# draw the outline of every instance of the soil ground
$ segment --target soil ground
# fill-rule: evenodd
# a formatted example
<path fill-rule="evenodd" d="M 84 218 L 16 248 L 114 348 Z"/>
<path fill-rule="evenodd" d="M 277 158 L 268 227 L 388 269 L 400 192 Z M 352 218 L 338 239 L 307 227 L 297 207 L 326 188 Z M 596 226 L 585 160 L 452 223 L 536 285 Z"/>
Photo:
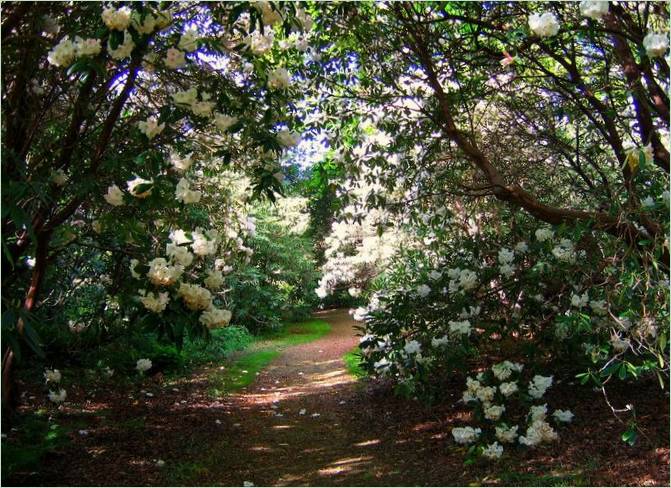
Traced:
<path fill-rule="evenodd" d="M 648 438 L 641 438 L 635 447 L 628 447 L 619 440 L 623 427 L 612 415 L 599 394 L 586 387 L 559 384 L 550 391 L 562 399 L 556 403 L 574 411 L 577 419 L 560 433 L 560 441 L 536 450 L 521 450 L 503 457 L 498 463 L 481 462 L 468 466 L 463 465 L 465 449 L 454 444 L 450 432 L 453 427 L 468 424 L 470 411 L 457 401 L 463 389 L 463 377 L 444 384 L 452 401 L 433 407 L 395 397 L 387 385 L 369 381 L 357 381 L 347 373 L 342 357 L 358 343 L 350 316 L 343 309 L 315 315 L 333 325 L 331 332 L 317 341 L 287 348 L 250 386 L 235 394 L 213 399 L 208 392 L 208 377 L 213 371 L 205 369 L 177 383 L 149 382 L 141 387 L 153 397 L 140 392 L 99 392 L 93 397 L 72 398 L 79 408 L 62 407 L 59 422 L 81 425 L 71 441 L 45 458 L 40 472 L 18 473 L 5 485 L 242 485 L 246 481 L 258 486 L 301 486 L 305 485 L 356 486 L 575 485 L 624 485 L 669 486 L 669 399 L 654 383 L 637 384 L 637 417 Z M 611 392 L 610 402 L 625 402 L 626 385 Z"/>

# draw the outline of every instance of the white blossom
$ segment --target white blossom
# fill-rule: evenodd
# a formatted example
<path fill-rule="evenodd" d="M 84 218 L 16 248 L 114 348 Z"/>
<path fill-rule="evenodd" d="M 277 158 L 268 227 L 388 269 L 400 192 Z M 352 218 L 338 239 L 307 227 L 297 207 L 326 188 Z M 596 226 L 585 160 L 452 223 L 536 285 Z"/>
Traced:
<path fill-rule="evenodd" d="M 531 14 L 528 19 L 528 23 L 531 30 L 534 34 L 542 38 L 554 36 L 558 33 L 560 26 L 558 21 L 554 14 L 547 12 L 540 15 L 538 14 Z"/>
<path fill-rule="evenodd" d="M 149 359 L 144 358 L 142 359 L 138 359 L 136 363 L 136 370 L 142 373 L 152 368 L 152 361 Z"/>
<path fill-rule="evenodd" d="M 200 200 L 203 193 L 199 191 L 191 190 L 189 181 L 185 178 L 181 178 L 176 186 L 175 195 L 176 200 L 186 204 L 198 203 Z"/>
<path fill-rule="evenodd" d="M 186 172 L 190 168 L 193 163 L 192 158 L 193 153 L 190 153 L 184 156 L 181 156 L 177 153 L 170 153 L 170 161 L 174 168 L 178 171 L 182 172 Z"/>
<path fill-rule="evenodd" d="M 643 38 L 643 46 L 645 47 L 647 55 L 652 58 L 657 57 L 662 57 L 666 52 L 669 46 L 668 34 L 664 33 L 658 33 L 650 32 Z"/>
<path fill-rule="evenodd" d="M 268 84 L 269 88 L 274 89 L 285 89 L 289 87 L 290 83 L 290 76 L 288 72 L 285 68 L 277 68 L 268 75 Z"/>
<path fill-rule="evenodd" d="M 214 115 L 214 122 L 218 129 L 224 132 L 232 126 L 238 122 L 238 118 L 233 116 L 229 116 L 221 113 L 215 112 Z"/>
<path fill-rule="evenodd" d="M 545 377 L 539 375 L 535 375 L 530 383 L 529 382 L 528 392 L 531 397 L 537 399 L 541 398 L 552 384 L 553 380 L 553 376 Z"/>
<path fill-rule="evenodd" d="M 48 383 L 57 383 L 61 381 L 62 377 L 61 373 L 58 369 L 54 369 L 50 370 L 49 369 L 45 369 L 44 374 L 45 382 Z"/>
<path fill-rule="evenodd" d="M 123 197 L 123 193 L 117 185 L 112 185 L 108 187 L 107 192 L 104 196 L 104 198 L 108 204 L 115 206 L 120 206 L 124 204 Z"/>
<path fill-rule="evenodd" d="M 569 410 L 562 410 L 558 409 L 554 411 L 552 415 L 557 421 L 567 423 L 571 422 L 574 417 L 574 414 Z"/>
<path fill-rule="evenodd" d="M 162 292 L 158 293 L 148 292 L 139 294 L 139 301 L 143 304 L 145 308 L 155 313 L 160 313 L 165 310 L 166 307 L 170 300 L 168 292 Z"/>
<path fill-rule="evenodd" d="M 65 389 L 61 389 L 57 392 L 55 392 L 50 390 L 48 396 L 49 400 L 54 403 L 63 403 L 67 397 L 67 393 Z"/>
<path fill-rule="evenodd" d="M 143 121 L 138 122 L 138 127 L 143 134 L 150 140 L 162 132 L 165 128 L 165 123 L 159 124 L 157 118 L 152 116 Z"/>
<path fill-rule="evenodd" d="M 178 44 L 178 48 L 183 51 L 189 52 L 193 52 L 197 49 L 198 45 L 199 35 L 197 29 L 194 27 L 189 27 L 181 36 Z"/>
<path fill-rule="evenodd" d="M 110 30 L 114 30 L 123 31 L 127 29 L 131 21 L 131 9 L 128 7 L 123 7 L 116 9 L 111 6 L 107 6 L 103 11 L 101 16 L 104 23 Z"/>
<path fill-rule="evenodd" d="M 153 180 L 146 180 L 135 175 L 135 178 L 131 180 L 127 181 L 127 186 L 129 193 L 137 198 L 143 199 L 148 197 L 152 191 L 152 187 L 150 186 L 141 190 L 140 190 L 139 186 L 149 185 L 153 185 Z"/>
<path fill-rule="evenodd" d="M 74 61 L 76 54 L 75 44 L 66 37 L 65 37 L 50 51 L 47 58 L 49 63 L 58 67 L 67 67 Z"/>
<path fill-rule="evenodd" d="M 110 40 L 108 41 L 107 50 L 111 57 L 116 60 L 121 60 L 130 57 L 135 45 L 131 35 L 126 31 L 124 34 L 123 42 L 114 49 L 111 46 Z"/>
<path fill-rule="evenodd" d="M 202 324 L 211 329 L 213 328 L 224 327 L 229 324 L 232 317 L 231 311 L 219 309 L 211 305 L 208 309 L 201 313 L 199 320 Z"/>
<path fill-rule="evenodd" d="M 169 68 L 174 70 L 180 68 L 186 64 L 186 60 L 184 52 L 180 51 L 179 49 L 173 48 L 169 48 L 166 53 L 166 57 L 164 59 L 164 64 Z"/>
<path fill-rule="evenodd" d="M 580 2 L 580 11 L 581 15 L 591 18 L 595 20 L 600 20 L 604 15 L 608 13 L 609 3 L 608 1 L 600 1 L 584 0 Z"/>
<path fill-rule="evenodd" d="M 496 459 L 500 458 L 503 452 L 503 446 L 496 442 L 492 443 L 494 444 L 489 444 L 483 451 L 483 456 L 490 459 Z"/>
<path fill-rule="evenodd" d="M 453 428 L 451 432 L 456 442 L 460 444 L 469 444 L 474 442 L 481 433 L 481 429 L 477 428 L 467 427 L 460 428 L 459 427 Z"/>

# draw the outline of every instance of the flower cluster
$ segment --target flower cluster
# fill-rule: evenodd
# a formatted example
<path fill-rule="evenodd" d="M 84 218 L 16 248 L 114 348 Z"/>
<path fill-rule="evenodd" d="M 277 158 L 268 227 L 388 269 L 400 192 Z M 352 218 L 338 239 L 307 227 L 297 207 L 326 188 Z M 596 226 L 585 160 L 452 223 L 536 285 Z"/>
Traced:
<path fill-rule="evenodd" d="M 522 364 L 506 360 L 493 366 L 489 371 L 479 373 L 476 378 L 467 377 L 467 389 L 463 392 L 462 401 L 476 409 L 476 417 L 483 419 L 488 428 L 493 427 L 493 431 L 470 427 L 458 427 L 451 430 L 456 442 L 472 444 L 482 438 L 482 442 L 478 449 L 481 455 L 490 459 L 498 459 L 504 452 L 503 444 L 512 444 L 516 442 L 525 446 L 532 447 L 545 442 L 552 442 L 559 436 L 546 419 L 547 411 L 547 404 L 539 405 L 531 405 L 525 418 L 519 420 L 529 421 L 524 435 L 519 435 L 520 425 L 507 423 L 503 418 L 508 410 L 504 404 L 515 399 L 524 402 L 525 398 L 540 399 L 552 384 L 552 377 L 537 375 L 529 382 L 526 394 L 521 389 L 521 373 L 524 368 Z M 557 409 L 552 416 L 555 421 L 561 423 L 569 422 L 574 418 L 571 411 Z M 491 380 L 499 382 L 498 386 L 486 384 Z M 492 439 L 492 443 L 487 444 L 487 438 Z"/>

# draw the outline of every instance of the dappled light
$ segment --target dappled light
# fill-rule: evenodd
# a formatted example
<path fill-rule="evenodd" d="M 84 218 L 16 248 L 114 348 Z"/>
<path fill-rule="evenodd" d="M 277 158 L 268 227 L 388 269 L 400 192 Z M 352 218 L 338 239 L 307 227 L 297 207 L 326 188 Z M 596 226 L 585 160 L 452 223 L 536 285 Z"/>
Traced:
<path fill-rule="evenodd" d="M 671 63 L 669 1 L 570 1 L 234 1 L 216 2 L 3 2 L 1 11 L 2 319 L 2 486 L 669 486 L 670 277 Z"/>

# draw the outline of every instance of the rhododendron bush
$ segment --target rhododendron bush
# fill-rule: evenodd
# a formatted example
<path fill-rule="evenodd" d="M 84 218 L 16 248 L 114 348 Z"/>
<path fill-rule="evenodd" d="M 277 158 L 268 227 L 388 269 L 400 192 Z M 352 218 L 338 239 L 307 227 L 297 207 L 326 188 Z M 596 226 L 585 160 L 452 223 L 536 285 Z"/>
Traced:
<path fill-rule="evenodd" d="M 321 117 L 311 123 L 328 141 L 345 176 L 337 180 L 346 202 L 359 200 L 359 222 L 345 208 L 326 241 L 344 242 L 344 235 L 354 237 L 347 252 L 328 251 L 318 295 L 352 287 L 367 303 L 352 312 L 364 324 L 361 345 L 364 365 L 371 374 L 391 379 L 404 394 L 434 398 L 442 393 L 443 380 L 455 371 L 479 367 L 491 355 L 525 363 L 525 372 L 549 375 L 555 367 L 607 391 L 610 380 L 656 377 L 663 389 L 668 387 L 669 331 L 669 190 L 669 74 L 667 5 L 658 2 L 502 3 L 382 3 L 357 7 L 356 15 L 333 8 L 317 25 L 331 36 L 313 85 L 319 86 Z M 369 264 L 365 222 L 391 247 L 384 260 Z M 481 452 L 496 458 L 500 453 L 493 436 Z M 536 440 L 537 434 L 520 425 L 519 434 Z M 363 196 L 350 188 L 358 180 L 362 181 Z M 474 430 L 458 434 L 464 438 L 476 438 Z"/>
<path fill-rule="evenodd" d="M 151 330 L 179 344 L 187 337 L 204 336 L 209 329 L 226 326 L 235 315 L 225 294 L 225 277 L 254 254 L 248 244 L 253 233 L 247 213 L 250 202 L 282 192 L 281 156 L 298 142 L 301 124 L 293 104 L 301 80 L 292 80 L 304 67 L 312 20 L 299 4 L 241 3 L 117 3 L 56 3 L 7 5 L 3 10 L 2 172 L 3 180 L 3 379 L 8 379 L 13 361 L 24 343 L 40 353 L 36 328 L 69 328 L 74 335 L 93 326 L 104 335 L 112 329 Z M 248 176 L 246 189 L 233 195 L 231 169 Z"/>

